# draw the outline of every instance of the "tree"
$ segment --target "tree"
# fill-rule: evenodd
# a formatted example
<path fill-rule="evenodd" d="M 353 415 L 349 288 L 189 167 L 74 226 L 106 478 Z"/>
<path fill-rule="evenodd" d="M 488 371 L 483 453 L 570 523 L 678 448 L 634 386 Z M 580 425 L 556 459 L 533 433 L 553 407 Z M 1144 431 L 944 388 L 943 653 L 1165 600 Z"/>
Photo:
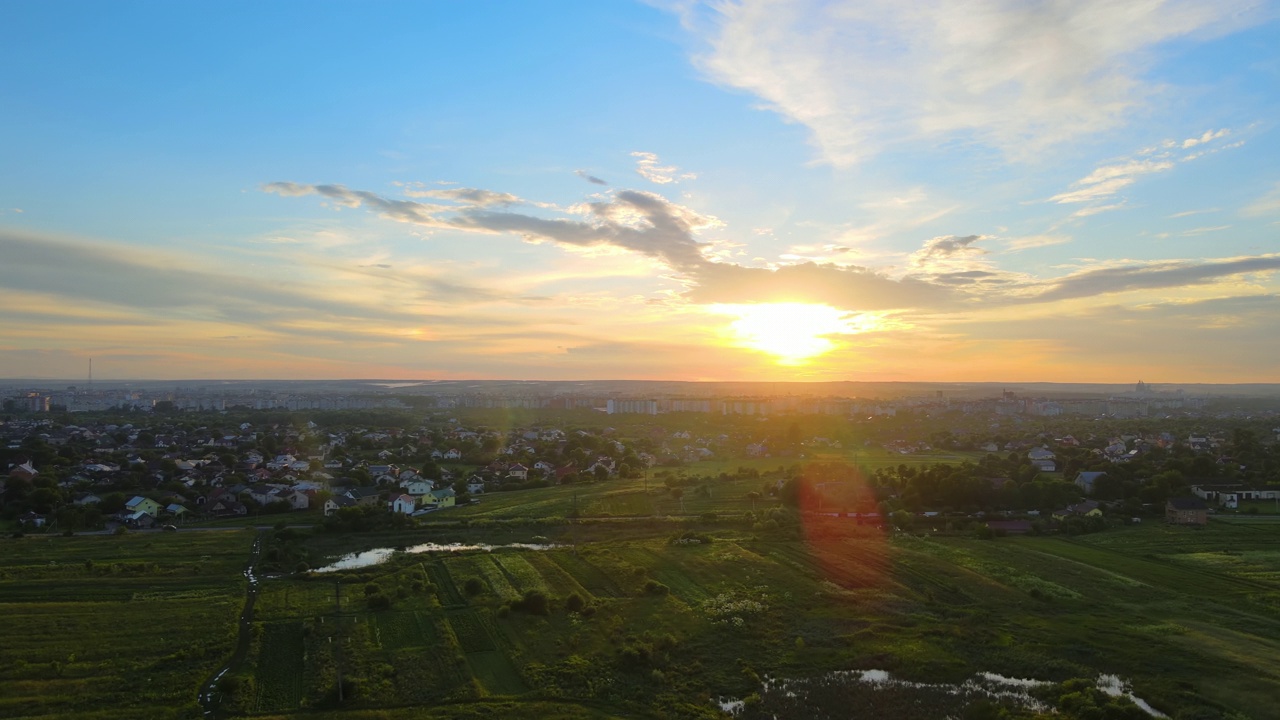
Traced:
<path fill-rule="evenodd" d="M 752 508 L 752 512 L 755 512 L 756 508 L 756 501 L 761 498 L 761 494 L 756 491 L 751 491 L 747 493 L 747 497 L 751 502 Z"/>

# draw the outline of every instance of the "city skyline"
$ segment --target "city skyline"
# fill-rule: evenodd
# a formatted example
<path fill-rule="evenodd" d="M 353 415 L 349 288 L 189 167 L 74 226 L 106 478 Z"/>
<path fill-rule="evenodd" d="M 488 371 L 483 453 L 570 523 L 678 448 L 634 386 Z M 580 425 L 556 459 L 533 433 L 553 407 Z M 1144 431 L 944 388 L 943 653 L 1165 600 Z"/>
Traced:
<path fill-rule="evenodd" d="M 274 378 L 785 380 L 1226 383 L 1275 383 L 1280 340 L 1280 173 L 1276 169 L 1280 31 L 1274 2 L 1152 2 L 1130 8 L 1103 3 L 668 3 L 273 5 L 30 4 L 13 8 L 14 41 L 0 49 L 0 329 L 0 377 L 81 378 L 93 357 L 95 379 Z"/>

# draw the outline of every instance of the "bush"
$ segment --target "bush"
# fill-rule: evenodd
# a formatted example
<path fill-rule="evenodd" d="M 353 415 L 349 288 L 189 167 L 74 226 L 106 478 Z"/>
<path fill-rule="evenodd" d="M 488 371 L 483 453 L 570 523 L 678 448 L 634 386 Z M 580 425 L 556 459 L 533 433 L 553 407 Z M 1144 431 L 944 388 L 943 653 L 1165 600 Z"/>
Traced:
<path fill-rule="evenodd" d="M 579 594 L 573 593 L 566 598 L 565 605 L 566 609 L 570 612 L 581 613 L 585 606 L 585 602 Z"/>
<path fill-rule="evenodd" d="M 475 597 L 484 591 L 484 584 L 479 578 L 471 577 L 466 580 L 464 584 L 464 592 L 469 596 Z"/>
<path fill-rule="evenodd" d="M 379 611 L 390 609 L 392 602 L 388 596 L 381 594 L 374 594 L 366 598 L 367 605 L 370 610 Z"/>
<path fill-rule="evenodd" d="M 516 601 L 512 601 L 511 606 L 512 610 L 519 610 L 529 614 L 540 615 L 548 615 L 550 612 L 550 605 L 549 600 L 545 594 L 536 590 L 529 590 L 524 595 L 522 599 Z"/>
<path fill-rule="evenodd" d="M 644 584 L 644 593 L 649 595 L 660 596 L 668 594 L 669 590 L 668 586 L 656 580 L 650 579 Z"/>

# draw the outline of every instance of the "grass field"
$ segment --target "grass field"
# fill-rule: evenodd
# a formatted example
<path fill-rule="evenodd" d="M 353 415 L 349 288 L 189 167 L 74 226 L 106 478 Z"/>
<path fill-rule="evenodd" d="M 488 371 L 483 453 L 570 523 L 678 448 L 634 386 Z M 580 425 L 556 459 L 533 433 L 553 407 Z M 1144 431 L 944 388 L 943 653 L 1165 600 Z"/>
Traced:
<path fill-rule="evenodd" d="M 263 580 L 248 661 L 234 672 L 243 688 L 234 707 L 259 717 L 345 718 L 447 717 L 720 718 L 714 697 L 748 697 L 761 690 L 759 677 L 806 678 L 836 670 L 883 669 L 917 682 L 958 682 L 982 671 L 1054 681 L 1113 673 L 1131 682 L 1136 693 L 1170 716 L 1273 718 L 1280 679 L 1280 524 L 1241 518 L 1195 530 L 1150 523 L 1085 536 L 979 539 L 894 535 L 839 519 L 807 518 L 801 526 L 753 533 L 741 525 L 639 522 L 492 528 L 426 528 L 399 536 L 312 536 L 313 552 L 332 554 L 422 539 L 530 541 L 536 532 L 564 545 L 551 549 L 395 556 L 384 565 L 315 577 L 280 577 Z M 37 717 L 200 717 L 194 690 L 231 653 L 251 533 L 233 531 L 11 540 L 0 543 L 0 606 L 15 629 L 0 646 L 0 717 Z M 689 526 L 712 542 L 672 543 L 673 532 Z M 532 592 L 547 598 L 545 614 L 518 601 Z M 344 678 L 344 701 L 337 703 L 337 672 Z"/>
<path fill-rule="evenodd" d="M 0 717 L 47 718 L 137 718 L 142 707 L 151 718 L 193 718 L 202 715 L 195 699 L 197 688 L 230 654 L 236 638 L 236 617 L 244 600 L 243 571 L 253 534 L 232 531 L 222 532 L 132 534 L 124 536 L 40 536 L 0 541 L 0 608 L 6 628 L 0 647 Z"/>
<path fill-rule="evenodd" d="M 414 701 L 478 708 L 511 700 L 562 700 L 566 718 L 598 702 L 618 715 L 640 717 L 717 717 L 711 697 L 748 695 L 758 689 L 756 676 L 805 677 L 835 669 L 882 668 L 913 680 L 956 682 L 982 671 L 1049 680 L 1116 674 L 1132 682 L 1136 693 L 1170 715 L 1188 708 L 1274 718 L 1271 698 L 1280 676 L 1280 526 L 1214 523 L 1201 531 L 1146 525 L 1077 538 L 1034 537 L 993 540 L 896 536 L 831 520 L 810 520 L 800 539 L 720 528 L 710 544 L 674 545 L 660 532 L 543 551 L 505 550 L 403 560 L 425 566 L 436 602 L 428 608 L 410 596 L 384 612 L 361 608 L 359 596 L 342 610 L 350 626 L 344 670 L 366 690 L 349 708 L 394 707 Z M 329 694 L 321 678 L 332 658 L 308 655 L 304 672 L 314 680 L 297 708 L 323 709 Z M 551 598 L 547 616 L 507 609 L 507 604 L 532 589 Z M 361 572 L 353 587 L 407 572 L 395 562 Z M 280 596 L 280 588 L 306 586 L 305 580 L 270 580 L 263 598 Z M 482 592 L 471 597 L 460 589 L 471 577 L 482 581 Z M 587 614 L 567 612 L 568 597 L 582 598 Z M 261 662 L 275 664 L 264 641 Z M 404 674 L 433 681 L 404 683 Z"/>

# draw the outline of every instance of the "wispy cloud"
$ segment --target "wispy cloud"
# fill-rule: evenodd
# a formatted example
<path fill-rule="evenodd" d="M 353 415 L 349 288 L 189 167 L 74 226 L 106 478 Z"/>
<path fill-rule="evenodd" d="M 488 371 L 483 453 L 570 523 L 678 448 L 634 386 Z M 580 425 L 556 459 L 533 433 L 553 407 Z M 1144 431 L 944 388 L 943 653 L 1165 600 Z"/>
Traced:
<path fill-rule="evenodd" d="M 1014 157 L 1030 156 L 1046 146 L 1116 127 L 1154 94 L 1144 75 L 1152 50 L 1171 40 L 1224 34 L 1260 21 L 1259 4 L 1250 0 L 1226 0 L 1213 4 L 1189 0 L 1120 4 L 1099 0 L 1065 3 L 1030 3 L 1007 0 L 896 2 L 888 0 L 742 0 L 702 5 L 702 13 L 680 6 L 687 26 L 705 40 L 709 49 L 695 59 L 712 80 L 757 94 L 773 110 L 807 127 L 823 161 L 848 166 L 890 144 L 920 136 L 964 136 L 995 146 Z"/>
<path fill-rule="evenodd" d="M 1165 216 L 1169 219 L 1175 219 L 1197 215 L 1219 212 L 1219 208 L 1211 208 L 1207 209 L 1184 211 Z"/>
<path fill-rule="evenodd" d="M 1008 239 L 1006 246 L 1009 251 L 1019 251 L 1068 243 L 1073 239 L 1065 235 L 1037 235 Z"/>
<path fill-rule="evenodd" d="M 575 174 L 590 183 L 598 185 L 608 185 L 607 181 L 590 174 L 584 170 L 576 170 Z"/>
<path fill-rule="evenodd" d="M 1074 183 L 1071 190 L 1052 196 L 1048 201 L 1061 204 L 1097 203 L 1112 199 L 1122 190 L 1134 184 L 1140 176 L 1170 171 L 1175 168 L 1178 162 L 1185 162 L 1200 156 L 1203 152 L 1176 159 L 1171 149 L 1180 147 L 1187 148 L 1207 144 L 1231 134 L 1227 128 L 1215 131 L 1207 131 L 1200 136 L 1186 139 L 1182 141 L 1166 140 L 1158 146 L 1150 147 L 1138 152 L 1135 157 L 1099 166 L 1087 175 Z M 1126 207 L 1125 201 L 1102 205 L 1092 204 L 1073 213 L 1071 217 L 1085 217 Z"/>
<path fill-rule="evenodd" d="M 1246 216 L 1255 217 L 1276 214 L 1280 214 L 1280 183 L 1277 183 L 1269 192 L 1263 195 L 1248 205 L 1241 209 L 1241 213 Z"/>
<path fill-rule="evenodd" d="M 679 168 L 673 165 L 661 165 L 658 157 L 655 153 L 638 151 L 630 153 L 636 159 L 637 166 L 636 171 L 640 176 L 653 183 L 662 185 L 674 183 L 684 180 L 696 179 L 697 175 L 693 173 L 682 173 Z"/>
<path fill-rule="evenodd" d="M 1134 291 L 1204 286 L 1247 274 L 1280 270 L 1280 254 L 1209 260 L 1168 260 L 1087 265 L 1060 277 L 1039 277 L 1000 269 L 993 254 L 978 244 L 989 237 L 974 235 L 934 236 L 909 256 L 905 273 L 859 265 L 809 261 L 776 263 L 754 268 L 712 255 L 713 244 L 699 238 L 703 233 L 723 230 L 723 223 L 652 193 L 629 190 L 610 191 L 607 196 L 549 216 L 537 216 L 512 209 L 469 205 L 439 206 L 387 199 L 375 194 L 333 186 L 274 183 L 264 189 L 287 188 L 287 195 L 313 194 L 368 208 L 390 219 L 485 234 L 509 233 L 531 242 L 551 242 L 570 248 L 615 248 L 648 256 L 670 269 L 685 288 L 681 298 L 693 303 L 812 302 L 852 311 L 920 310 L 934 312 L 1003 307 L 1011 304 L 1048 303 Z M 1009 240 L 1010 251 L 1069 241 L 1064 236 L 1048 235 Z M 1095 175 L 1105 184 L 1118 174 L 1105 169 Z M 1209 232 L 1224 228 L 1198 228 L 1195 232 Z"/>

